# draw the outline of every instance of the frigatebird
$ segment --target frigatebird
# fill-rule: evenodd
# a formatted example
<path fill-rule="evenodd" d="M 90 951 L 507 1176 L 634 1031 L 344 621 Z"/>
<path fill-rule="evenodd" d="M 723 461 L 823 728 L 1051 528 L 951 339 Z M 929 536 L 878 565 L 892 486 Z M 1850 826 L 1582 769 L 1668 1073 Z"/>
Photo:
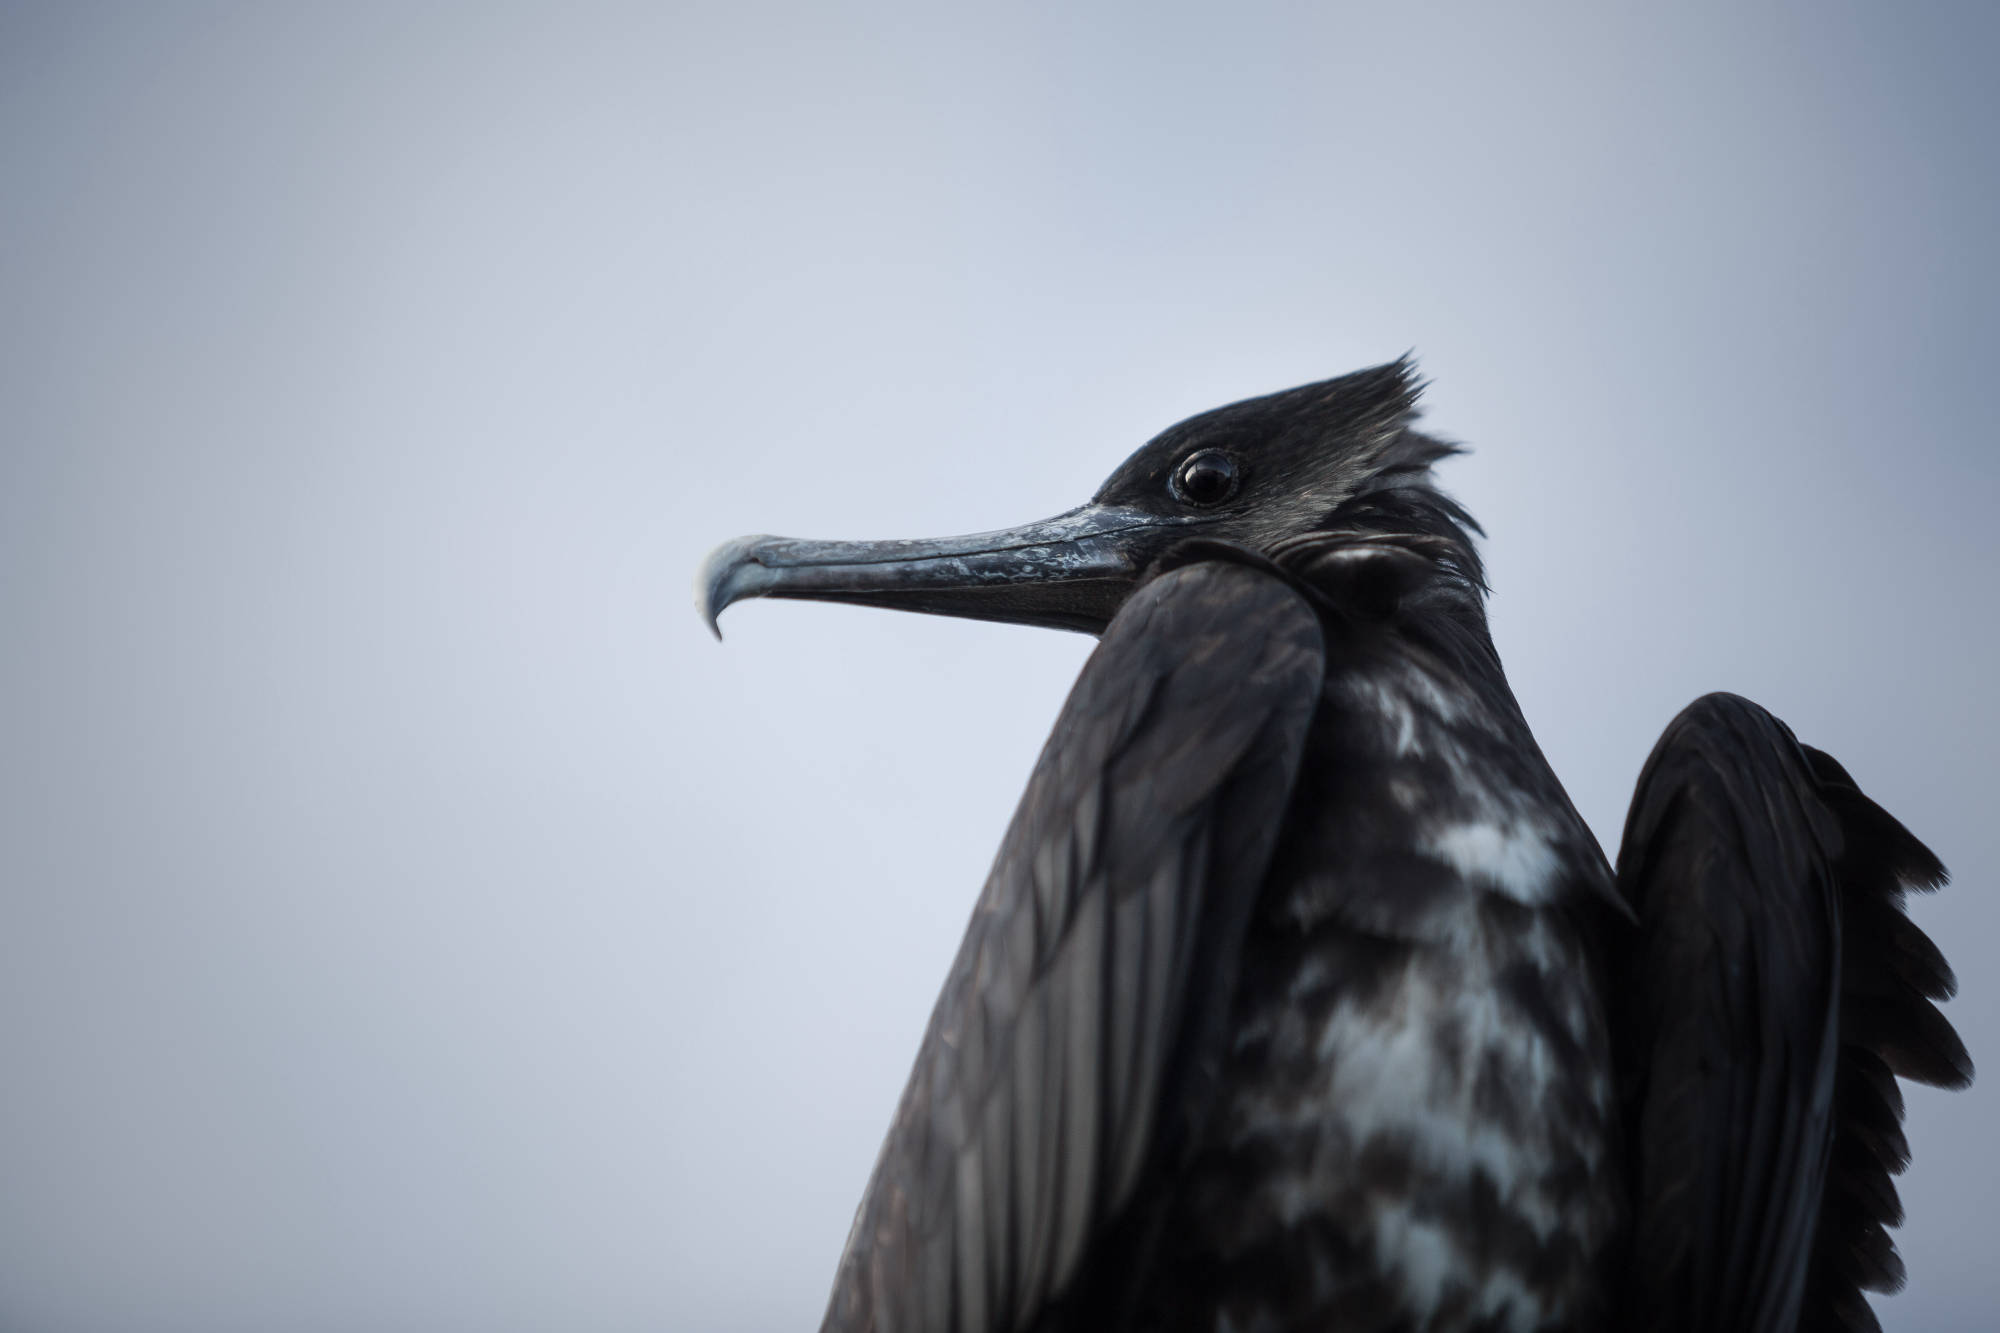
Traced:
<path fill-rule="evenodd" d="M 809 598 L 1068 629 L 1100 636 L 1028 782 L 942 991 L 839 1263 L 825 1331 L 1009 1333 L 1091 1330 L 1780 1330 L 1878 1327 L 1862 1292 L 1896 1290 L 1904 1271 L 1885 1229 L 1902 1221 L 1891 1178 L 1909 1159 L 1896 1076 L 1954 1089 L 1972 1078 L 1968 1053 L 1933 1004 L 1955 985 L 1941 953 L 1903 913 L 1904 894 L 1943 883 L 1940 861 L 1827 757 L 1757 705 L 1728 693 L 1701 697 L 1670 723 L 1640 775 L 1614 872 L 1530 734 L 1488 635 L 1476 523 L 1432 478 L 1454 447 L 1415 428 L 1419 384 L 1410 359 L 1219 408 L 1174 425 L 1131 455 L 1088 503 L 1043 523 L 956 539 L 867 543 L 741 538 L 711 555 L 697 590 L 707 620 L 744 597 Z"/>

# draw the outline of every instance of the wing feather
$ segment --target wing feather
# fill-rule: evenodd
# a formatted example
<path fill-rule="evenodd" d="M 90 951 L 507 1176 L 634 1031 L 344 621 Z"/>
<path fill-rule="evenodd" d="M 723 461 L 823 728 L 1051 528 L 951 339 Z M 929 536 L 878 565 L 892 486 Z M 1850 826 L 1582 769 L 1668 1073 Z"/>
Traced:
<path fill-rule="evenodd" d="M 1897 1290 L 1904 1271 L 1886 1229 L 1903 1218 L 1891 1177 L 1909 1162 L 1896 1075 L 1954 1088 L 1972 1077 L 1964 1046 L 1931 1001 L 1949 996 L 1955 983 L 1940 953 L 1902 911 L 1903 892 L 1942 884 L 1943 866 L 1826 755 L 1799 744 L 1780 721 L 1748 701 L 1720 693 L 1696 701 L 1669 726 L 1640 777 L 1619 857 L 1619 886 L 1640 922 L 1617 1008 L 1636 1184 L 1630 1327 L 1659 1330 L 1875 1329 L 1862 1290 Z"/>
<path fill-rule="evenodd" d="M 1273 573 L 1217 560 L 1180 567 L 1140 588 L 1108 629 L 1059 718 L 1001 848 L 936 1008 L 841 1261 L 824 1328 L 849 1333 L 923 1328 L 928 1333 L 1015 1333 L 1062 1296 L 1135 1186 L 1164 1131 L 1162 1110 L 1187 1088 L 1229 993 L 1235 948 L 1275 843 L 1325 669 L 1318 619 L 1302 597 Z"/>

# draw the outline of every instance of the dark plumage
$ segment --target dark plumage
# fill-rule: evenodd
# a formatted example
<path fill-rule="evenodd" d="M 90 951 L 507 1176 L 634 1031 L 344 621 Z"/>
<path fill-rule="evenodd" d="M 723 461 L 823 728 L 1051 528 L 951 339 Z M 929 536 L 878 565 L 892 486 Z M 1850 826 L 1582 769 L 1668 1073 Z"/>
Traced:
<path fill-rule="evenodd" d="M 1902 1270 L 1883 1228 L 1901 1220 L 1890 1177 L 1907 1162 L 1894 1075 L 1961 1087 L 1970 1061 L 1932 1004 L 1952 989 L 1944 960 L 1899 910 L 1903 890 L 1940 884 L 1943 868 L 1837 766 L 1746 700 L 1700 699 L 1668 728 L 1639 782 L 1616 876 L 1538 750 L 1493 653 L 1471 518 L 1431 485 L 1430 466 L 1453 450 L 1411 428 L 1417 385 L 1401 362 L 1204 413 L 1168 430 L 1122 464 L 1091 503 L 1040 525 L 941 542 L 810 543 L 746 537 L 713 555 L 700 589 L 708 618 L 744 596 L 810 597 L 1067 628 L 1102 635 L 1037 764 L 947 980 L 841 1260 L 827 1330 L 1746 1329 L 1873 1327 L 1862 1292 L 1898 1286 Z"/>
<path fill-rule="evenodd" d="M 1941 886 L 1945 870 L 1928 850 L 1861 791 L 1830 756 L 1798 744 L 1784 724 L 1745 699 L 1719 693 L 1700 700 L 1672 722 L 1642 773 L 1620 851 L 1619 882 L 1640 917 L 1640 929 L 1615 942 L 1627 983 L 1611 992 L 1629 1062 L 1623 1096 L 1640 1199 L 1630 1289 L 1632 1328 L 1874 1328 L 1862 1291 L 1899 1289 L 1904 1270 L 1884 1229 L 1903 1220 L 1891 1177 L 1909 1162 L 1894 1074 L 1948 1088 L 1969 1083 L 1972 1067 L 1962 1044 L 1930 1001 L 1949 997 L 1956 985 L 1939 951 L 1901 912 L 1902 893 Z"/>

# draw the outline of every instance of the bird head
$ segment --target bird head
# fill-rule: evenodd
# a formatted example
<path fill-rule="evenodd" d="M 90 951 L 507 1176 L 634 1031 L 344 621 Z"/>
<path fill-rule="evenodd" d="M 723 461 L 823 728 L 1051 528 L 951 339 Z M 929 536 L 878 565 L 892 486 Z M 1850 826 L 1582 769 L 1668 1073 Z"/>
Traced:
<path fill-rule="evenodd" d="M 1285 542 L 1323 527 L 1343 505 L 1372 490 L 1417 482 L 1450 447 L 1408 429 L 1420 387 L 1408 357 L 1393 363 L 1218 408 L 1181 421 L 1141 447 L 1113 472 L 1090 502 L 1053 518 L 1008 529 L 951 538 L 863 542 L 799 540 L 758 535 L 724 543 L 704 563 L 697 587 L 698 606 L 713 629 L 723 608 L 750 597 L 773 597 L 833 601 L 1101 633 L 1126 599 L 1169 553 L 1191 541 L 1220 542 L 1267 556 Z"/>

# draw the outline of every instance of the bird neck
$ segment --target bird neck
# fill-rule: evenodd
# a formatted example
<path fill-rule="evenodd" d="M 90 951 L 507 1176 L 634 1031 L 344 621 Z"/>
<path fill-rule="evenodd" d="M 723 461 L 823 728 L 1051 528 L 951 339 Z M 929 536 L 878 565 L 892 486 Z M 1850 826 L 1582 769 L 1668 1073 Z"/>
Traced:
<path fill-rule="evenodd" d="M 1355 627 L 1381 627 L 1410 638 L 1474 675 L 1499 674 L 1485 613 L 1486 585 L 1482 563 L 1472 540 L 1478 524 L 1456 502 L 1427 485 L 1405 484 L 1366 491 L 1334 509 L 1317 527 L 1281 541 L 1267 553 L 1272 562 L 1316 596 L 1324 613 Z"/>

